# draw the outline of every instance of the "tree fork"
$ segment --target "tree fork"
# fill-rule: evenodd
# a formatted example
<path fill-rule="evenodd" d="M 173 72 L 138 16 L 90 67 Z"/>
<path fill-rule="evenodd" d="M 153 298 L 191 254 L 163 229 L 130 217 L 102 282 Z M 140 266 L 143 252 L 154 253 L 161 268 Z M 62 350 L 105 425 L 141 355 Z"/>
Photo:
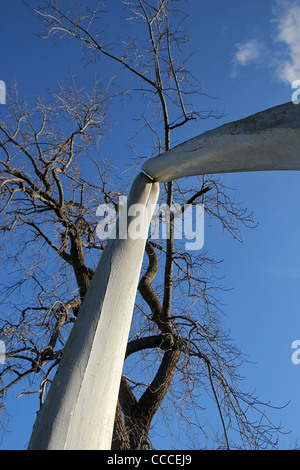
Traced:
<path fill-rule="evenodd" d="M 81 238 L 78 234 L 74 236 L 72 235 L 70 236 L 71 246 L 70 250 L 71 258 L 71 264 L 74 270 L 75 275 L 79 291 L 81 302 L 83 302 L 89 286 L 91 279 L 90 272 L 86 266 L 85 259 L 82 247 L 82 242 Z"/>

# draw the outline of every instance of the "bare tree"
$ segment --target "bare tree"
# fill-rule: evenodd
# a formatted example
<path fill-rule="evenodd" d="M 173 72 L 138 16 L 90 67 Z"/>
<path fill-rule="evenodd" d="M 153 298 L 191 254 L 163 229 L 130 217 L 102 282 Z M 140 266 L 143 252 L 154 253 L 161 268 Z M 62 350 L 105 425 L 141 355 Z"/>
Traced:
<path fill-rule="evenodd" d="M 77 89 L 74 81 L 69 92 L 61 84 L 58 92 L 52 94 L 53 104 L 38 102 L 36 108 L 30 112 L 13 94 L 10 101 L 11 117 L 8 123 L 1 122 L 1 233 L 6 242 L 2 261 L 16 273 L 16 265 L 22 275 L 3 286 L 3 294 L 9 300 L 17 289 L 23 294 L 18 304 L 9 306 L 9 314 L 4 316 L 1 326 L 1 335 L 8 346 L 8 362 L 1 375 L 3 386 L 2 395 L 19 380 L 38 373 L 40 382 L 38 390 L 42 404 L 47 385 L 59 361 L 62 349 L 93 274 L 93 268 L 103 245 L 95 238 L 96 206 L 103 201 L 117 205 L 116 197 L 122 193 L 118 183 L 109 186 L 107 169 L 92 158 L 89 150 L 105 130 L 105 94 L 97 83 L 91 95 Z M 141 278 L 131 334 L 127 349 L 116 414 L 113 449 L 151 449 L 151 428 L 159 411 L 172 435 L 173 422 L 180 423 L 191 448 L 204 448 L 203 439 L 207 438 L 199 410 L 208 397 L 214 403 L 222 431 L 216 438 L 218 448 L 244 447 L 261 448 L 274 446 L 273 432 L 277 431 L 265 414 L 265 405 L 255 397 L 241 390 L 238 367 L 244 359 L 222 328 L 222 313 L 214 271 L 218 263 L 204 251 L 188 251 L 174 237 L 174 221 L 171 216 L 168 239 L 163 243 L 148 239 L 143 274 Z M 43 7 L 35 10 L 45 27 L 42 37 L 72 37 L 78 41 L 88 60 L 116 65 L 120 68 L 112 86 L 117 87 L 119 96 L 134 93 L 141 93 L 146 104 L 140 113 L 140 127 L 136 132 L 154 136 L 153 155 L 171 149 L 171 135 L 189 122 L 219 116 L 212 111 L 203 112 L 188 103 L 203 93 L 201 86 L 189 72 L 182 51 L 189 39 L 183 29 L 184 16 L 179 9 L 181 0 L 121 0 L 127 19 L 144 35 L 114 44 L 105 43 L 103 12 L 104 1 L 90 2 L 84 12 L 80 6 L 63 10 L 56 1 L 44 1 Z M 186 207 L 202 202 L 208 215 L 236 238 L 241 239 L 240 225 L 253 226 L 254 222 L 247 210 L 234 201 L 221 179 L 204 176 L 187 183 L 168 183 L 162 196 L 169 208 L 180 205 L 182 212 Z M 85 180 L 83 162 L 87 155 L 87 165 L 95 165 L 99 177 L 94 181 Z M 123 90 L 117 79 L 124 73 L 132 77 L 132 89 Z M 176 445 L 188 446 L 186 439 L 179 445 L 179 437 L 174 430 Z M 8 243 L 13 237 L 18 240 L 18 250 Z M 23 291 L 30 284 L 31 300 Z M 108 96 L 117 93 L 109 89 Z"/>
<path fill-rule="evenodd" d="M 95 235 L 96 221 L 96 208 L 100 202 L 113 202 L 119 193 L 109 190 L 108 169 L 104 164 L 94 161 L 91 151 L 105 131 L 106 101 L 103 91 L 98 82 L 90 94 L 76 87 L 75 80 L 72 76 L 70 87 L 66 88 L 60 83 L 56 92 L 52 91 L 48 102 L 38 99 L 35 107 L 31 109 L 19 97 L 15 85 L 8 99 L 9 115 L 0 122 L 1 167 L 0 172 L 2 258 L 6 277 L 1 289 L 2 300 L 1 335 L 7 346 L 7 364 L 1 372 L 2 396 L 8 389 L 33 372 L 38 373 L 43 369 L 39 392 L 42 402 L 48 378 L 58 362 L 66 335 L 75 319 L 93 274 L 93 259 L 103 247 Z M 97 186 L 84 178 L 84 162 L 95 167 Z"/>

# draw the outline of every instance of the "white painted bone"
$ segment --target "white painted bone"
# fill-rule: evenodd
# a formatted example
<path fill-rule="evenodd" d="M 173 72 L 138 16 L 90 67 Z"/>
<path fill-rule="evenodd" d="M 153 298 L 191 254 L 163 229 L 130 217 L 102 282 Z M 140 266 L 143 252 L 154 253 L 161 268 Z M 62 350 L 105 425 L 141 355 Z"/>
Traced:
<path fill-rule="evenodd" d="M 144 174 L 140 174 L 134 181 L 128 201 L 128 208 L 134 204 L 144 205 L 146 222 L 144 235 L 135 240 L 130 238 L 109 240 L 98 265 L 87 294 L 64 350 L 59 367 L 42 408 L 38 414 L 28 449 L 69 450 L 110 449 L 114 418 L 122 370 L 143 256 L 152 212 L 159 194 L 159 185 L 151 182 Z M 134 215 L 128 218 L 128 226 L 133 221 Z"/>
<path fill-rule="evenodd" d="M 211 131 L 206 132 L 179 145 L 167 152 L 157 157 L 151 158 L 144 163 L 142 170 L 156 181 L 163 182 L 170 181 L 184 177 L 202 174 L 207 174 L 275 170 L 300 170 L 300 106 L 291 103 L 287 103 L 256 114 L 244 119 L 221 126 Z"/>
<path fill-rule="evenodd" d="M 143 165 L 143 170 L 151 179 L 142 174 L 137 177 L 132 187 L 127 207 L 135 203 L 145 204 L 146 210 L 146 223 L 144 239 L 133 240 L 129 238 L 110 240 L 102 256 L 63 353 L 61 361 L 45 402 L 37 418 L 28 449 L 110 449 L 118 392 L 144 250 L 146 234 L 159 191 L 158 184 L 151 181 L 168 181 L 187 176 L 209 173 L 219 173 L 241 171 L 287 170 L 300 170 L 300 106 L 288 103 L 205 133 L 186 142 L 158 157 L 150 159 Z"/>

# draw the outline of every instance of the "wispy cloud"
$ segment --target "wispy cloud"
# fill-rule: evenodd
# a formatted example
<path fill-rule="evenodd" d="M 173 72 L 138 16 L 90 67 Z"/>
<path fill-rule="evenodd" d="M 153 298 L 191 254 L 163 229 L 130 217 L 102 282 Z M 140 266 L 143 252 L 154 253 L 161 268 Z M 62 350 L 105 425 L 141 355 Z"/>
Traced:
<path fill-rule="evenodd" d="M 283 0 L 277 0 L 275 8 L 273 10 L 273 16 L 271 20 L 271 25 L 273 28 L 272 41 L 272 45 L 267 45 L 267 43 L 254 38 L 246 41 L 237 43 L 233 58 L 232 77 L 236 76 L 240 67 L 244 67 L 252 65 L 266 66 L 273 69 L 277 78 L 284 83 L 290 84 L 295 80 L 300 80 L 300 8 L 299 1 Z"/>
<path fill-rule="evenodd" d="M 236 46 L 236 50 L 232 62 L 233 65 L 232 70 L 232 76 L 233 78 L 237 76 L 239 67 L 241 66 L 244 67 L 252 64 L 256 65 L 260 63 L 264 53 L 264 48 L 265 50 L 264 44 L 256 39 L 252 39 L 245 42 L 237 43 Z"/>
<path fill-rule="evenodd" d="M 234 64 L 245 66 L 257 61 L 261 58 L 263 50 L 263 46 L 258 40 L 254 39 L 248 41 L 244 43 L 238 43 L 236 46 L 236 52 L 234 58 Z"/>
<path fill-rule="evenodd" d="M 275 18 L 274 19 L 274 23 L 276 27 L 276 34 L 275 41 L 283 46 L 281 53 L 281 57 L 277 57 L 277 61 L 276 68 L 279 79 L 286 83 L 291 83 L 295 80 L 300 79 L 300 7 L 299 3 L 278 1 L 278 5 Z"/>

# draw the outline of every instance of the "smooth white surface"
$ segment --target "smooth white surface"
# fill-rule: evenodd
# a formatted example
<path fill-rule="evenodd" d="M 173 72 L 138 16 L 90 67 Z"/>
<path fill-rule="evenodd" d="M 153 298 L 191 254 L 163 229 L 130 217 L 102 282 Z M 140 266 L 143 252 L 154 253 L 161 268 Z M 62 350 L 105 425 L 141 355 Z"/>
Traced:
<path fill-rule="evenodd" d="M 144 205 L 146 222 L 143 237 L 134 240 L 130 238 L 124 239 L 109 240 L 100 260 L 87 294 L 64 350 L 60 364 L 44 404 L 37 418 L 28 449 L 64 449 L 101 450 L 110 449 L 117 401 L 122 370 L 144 251 L 149 225 L 159 192 L 159 185 L 151 183 L 145 175 L 141 174 L 134 181 L 128 201 L 128 206 L 138 203 Z M 130 226 L 135 217 L 131 216 L 127 219 Z"/>
<path fill-rule="evenodd" d="M 179 145 L 165 153 L 146 161 L 141 169 L 156 181 L 161 182 L 171 181 L 179 178 L 202 174 L 228 173 L 235 172 L 281 170 L 300 170 L 300 106 L 290 102 L 267 110 L 244 119 L 221 126 L 211 131 L 206 132 Z"/>

